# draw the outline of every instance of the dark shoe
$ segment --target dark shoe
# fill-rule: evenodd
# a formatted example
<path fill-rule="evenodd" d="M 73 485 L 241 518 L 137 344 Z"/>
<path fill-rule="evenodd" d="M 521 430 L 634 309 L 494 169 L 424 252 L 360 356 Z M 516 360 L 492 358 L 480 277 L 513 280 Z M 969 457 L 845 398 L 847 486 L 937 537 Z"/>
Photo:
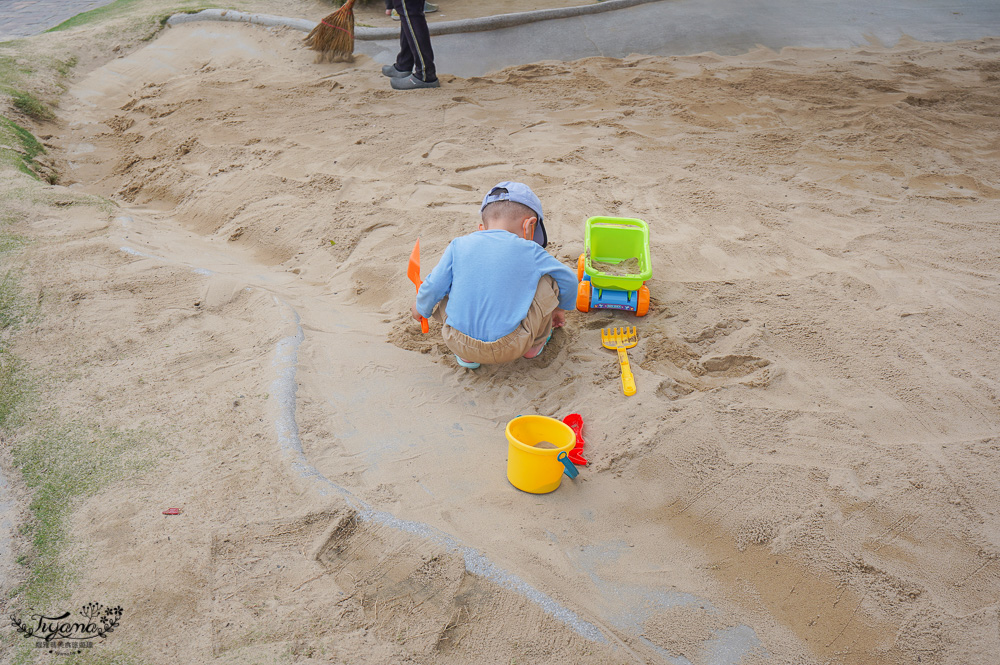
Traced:
<path fill-rule="evenodd" d="M 405 71 L 401 71 L 396 68 L 394 64 L 384 65 L 382 68 L 382 75 L 392 78 L 404 78 L 410 76 L 411 72 Z"/>
<path fill-rule="evenodd" d="M 391 78 L 391 88 L 399 90 L 409 90 L 421 88 L 437 88 L 441 86 L 438 79 L 431 81 L 424 81 L 418 78 L 414 75 L 410 75 L 405 78 Z"/>

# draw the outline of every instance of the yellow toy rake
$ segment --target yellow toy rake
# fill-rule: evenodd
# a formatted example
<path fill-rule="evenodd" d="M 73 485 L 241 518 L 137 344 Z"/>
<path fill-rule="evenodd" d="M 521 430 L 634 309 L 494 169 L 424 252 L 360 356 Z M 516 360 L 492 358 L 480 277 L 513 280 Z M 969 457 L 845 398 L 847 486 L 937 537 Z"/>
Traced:
<path fill-rule="evenodd" d="M 601 339 L 603 347 L 617 350 L 620 365 L 623 391 L 626 396 L 632 396 L 636 391 L 635 381 L 630 367 L 626 349 L 636 346 L 638 339 L 637 330 L 635 326 L 620 328 L 607 328 L 601 330 Z"/>

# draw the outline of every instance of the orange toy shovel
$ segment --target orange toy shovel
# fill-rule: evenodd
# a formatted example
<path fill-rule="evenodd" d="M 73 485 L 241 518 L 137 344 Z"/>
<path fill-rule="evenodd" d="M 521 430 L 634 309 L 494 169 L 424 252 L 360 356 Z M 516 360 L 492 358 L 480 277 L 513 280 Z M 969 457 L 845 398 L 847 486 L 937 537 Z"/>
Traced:
<path fill-rule="evenodd" d="M 407 273 L 408 277 L 414 284 L 418 292 L 422 282 L 420 275 L 419 237 L 412 251 L 409 260 Z M 421 329 L 423 333 L 428 333 L 429 329 L 428 319 L 421 317 Z"/>

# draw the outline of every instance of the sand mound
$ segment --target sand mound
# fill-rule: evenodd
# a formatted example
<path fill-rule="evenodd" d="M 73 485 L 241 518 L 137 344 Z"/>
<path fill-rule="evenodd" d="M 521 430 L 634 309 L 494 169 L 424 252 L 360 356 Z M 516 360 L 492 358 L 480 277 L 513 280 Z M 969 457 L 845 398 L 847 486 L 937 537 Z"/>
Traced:
<path fill-rule="evenodd" d="M 629 58 L 537 63 L 471 79 L 445 78 L 439 91 L 392 93 L 373 62 L 313 66 L 297 34 L 214 24 L 168 30 L 150 47 L 102 68 L 74 87 L 60 146 L 79 188 L 119 201 L 129 220 L 76 235 L 112 272 L 78 266 L 80 294 L 139 304 L 87 320 L 91 330 L 113 330 L 133 341 L 115 353 L 144 358 L 158 391 L 111 391 L 111 412 L 125 414 L 155 399 L 169 408 L 185 463 L 158 470 L 156 494 L 198 492 L 199 525 L 185 528 L 186 573 L 171 564 L 161 572 L 190 597 L 167 600 L 144 584 L 133 556 L 150 564 L 161 527 L 128 520 L 134 500 L 94 505 L 82 537 L 114 523 L 137 534 L 94 541 L 99 560 L 82 591 L 115 585 L 136 602 L 131 621 L 150 630 L 179 606 L 212 612 L 188 643 L 167 654 L 146 645 L 155 662 L 193 662 L 214 653 L 238 661 L 253 650 L 290 648 L 301 658 L 333 642 L 353 662 L 677 662 L 994 663 L 998 590 L 998 313 L 998 41 L 838 51 L 758 50 L 742 57 Z M 651 225 L 651 314 L 573 313 L 540 359 L 469 372 L 458 368 L 434 331 L 423 337 L 406 312 L 413 295 L 404 267 L 417 235 L 429 270 L 453 236 L 473 230 L 483 189 L 505 178 L 526 181 L 544 202 L 552 253 L 571 266 L 583 248 L 583 222 L 590 215 L 639 217 Z M 449 533 L 600 629 L 608 644 L 590 642 L 521 594 L 470 574 L 455 553 L 353 521 L 346 508 L 317 506 L 284 463 L 259 415 L 268 413 L 268 349 L 287 332 L 292 309 L 301 320 L 295 412 L 306 455 L 325 476 L 376 509 Z M 506 421 L 523 412 L 561 416 L 583 414 L 591 466 L 550 496 L 534 497 L 512 490 L 504 477 Z M 630 352 L 639 393 L 623 398 L 614 354 L 600 347 L 598 328 L 624 322 L 639 326 L 639 344 Z M 250 397 L 216 412 L 188 398 L 237 385 Z M 76 266 L 81 247 L 55 254 Z M 133 296 L 125 286 L 145 274 Z"/>

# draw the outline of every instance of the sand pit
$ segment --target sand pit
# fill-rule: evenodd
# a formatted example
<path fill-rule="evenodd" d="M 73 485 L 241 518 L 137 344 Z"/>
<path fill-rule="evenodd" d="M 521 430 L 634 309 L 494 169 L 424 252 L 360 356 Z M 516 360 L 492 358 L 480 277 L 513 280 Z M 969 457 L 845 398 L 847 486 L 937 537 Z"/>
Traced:
<path fill-rule="evenodd" d="M 997 646 L 998 538 L 998 269 L 1000 40 L 827 51 L 758 49 L 743 56 L 640 57 L 537 63 L 468 79 L 443 76 L 440 90 L 402 95 L 390 92 L 373 61 L 314 66 L 298 32 L 198 23 L 168 30 L 149 46 L 96 70 L 72 87 L 61 111 L 67 125 L 54 139 L 78 190 L 110 197 L 122 207 L 111 219 L 42 220 L 35 232 L 56 238 L 37 277 L 66 304 L 34 342 L 97 360 L 51 395 L 68 409 L 86 409 L 99 396 L 110 419 L 170 431 L 170 460 L 132 486 L 116 486 L 78 511 L 73 533 L 91 561 L 74 596 L 86 600 L 112 589 L 130 608 L 130 626 L 114 636 L 155 663 L 250 662 L 263 653 L 298 662 L 543 663 L 994 663 Z M 453 236 L 474 230 L 482 190 L 505 178 L 529 182 L 544 203 L 552 254 L 574 266 L 589 215 L 636 217 L 649 222 L 653 273 L 649 316 L 573 312 L 539 359 L 469 371 L 458 368 L 434 328 L 425 336 L 410 318 L 406 260 L 417 235 L 429 270 Z M 590 466 L 550 496 L 523 495 L 506 483 L 504 425 L 518 414 L 568 415 L 583 414 Z M 624 323 L 639 327 L 640 342 L 630 353 L 638 393 L 622 397 L 615 354 L 600 346 L 599 328 Z M 188 637 L 165 646 L 143 640 L 167 620 Z M 150 506 L 185 504 L 183 520 L 146 519 Z"/>

